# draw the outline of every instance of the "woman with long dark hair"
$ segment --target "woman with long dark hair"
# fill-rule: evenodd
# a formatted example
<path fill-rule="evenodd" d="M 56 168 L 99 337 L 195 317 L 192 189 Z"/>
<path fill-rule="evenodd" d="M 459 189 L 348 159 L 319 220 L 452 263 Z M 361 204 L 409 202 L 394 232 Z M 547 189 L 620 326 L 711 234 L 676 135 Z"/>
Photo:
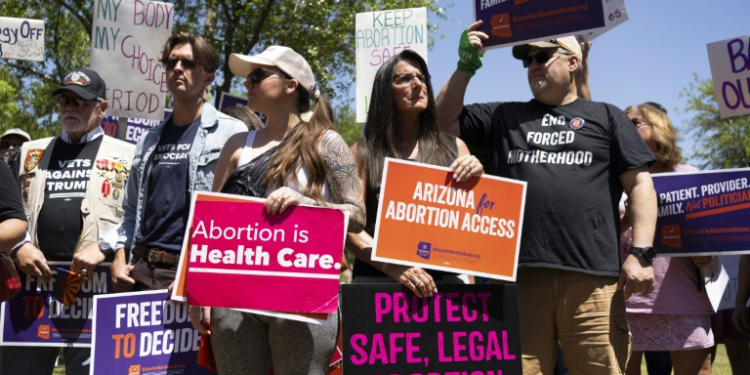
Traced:
<path fill-rule="evenodd" d="M 363 227 L 365 214 L 353 156 L 341 136 L 334 131 L 333 111 L 328 101 L 316 88 L 311 68 L 302 56 L 288 47 L 272 46 L 257 56 L 231 55 L 229 65 L 234 75 L 246 77 L 245 86 L 248 91 L 248 107 L 267 115 L 267 126 L 259 130 L 239 134 L 230 139 L 224 148 L 218 162 L 213 190 L 233 194 L 266 198 L 265 209 L 269 215 L 280 213 L 291 205 L 304 204 L 338 208 L 349 212 L 349 230 L 360 231 Z M 197 308 L 191 308 L 191 319 L 195 328 L 203 333 L 209 332 L 219 374 L 266 375 L 272 359 L 275 374 L 327 374 L 328 365 L 336 345 L 337 325 L 317 325 L 241 312 L 231 309 L 202 307 L 203 320 Z M 310 121 L 303 120 L 303 115 L 310 110 L 310 99 L 316 103 Z"/>
<path fill-rule="evenodd" d="M 439 131 L 432 86 L 426 63 L 420 55 L 410 50 L 405 50 L 390 59 L 382 65 L 375 76 L 366 125 L 361 140 L 352 148 L 356 156 L 358 170 L 367 209 L 367 222 L 364 231 L 357 234 L 349 233 L 346 246 L 356 255 L 353 273 L 354 283 L 387 282 L 395 281 L 405 285 L 420 297 L 430 296 L 437 291 L 436 282 L 451 283 L 462 283 L 457 275 L 438 271 L 426 271 L 420 268 L 380 262 L 370 260 L 375 226 L 378 215 L 377 210 L 385 157 L 413 160 L 421 163 L 452 167 L 455 179 L 460 182 L 483 173 L 483 167 L 476 157 L 470 155 L 467 147 L 461 140 Z"/>

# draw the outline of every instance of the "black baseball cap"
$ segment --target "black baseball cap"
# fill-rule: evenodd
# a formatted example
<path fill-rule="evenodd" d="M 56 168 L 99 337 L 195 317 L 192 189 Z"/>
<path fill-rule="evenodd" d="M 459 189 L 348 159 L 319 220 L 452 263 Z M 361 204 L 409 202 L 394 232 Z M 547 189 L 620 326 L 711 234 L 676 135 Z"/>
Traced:
<path fill-rule="evenodd" d="M 71 91 L 86 100 L 100 99 L 105 100 L 106 98 L 106 85 L 103 79 L 94 71 L 87 69 L 75 69 L 67 74 L 64 79 L 61 87 L 53 91 L 51 95 L 59 95 L 64 90 Z"/>

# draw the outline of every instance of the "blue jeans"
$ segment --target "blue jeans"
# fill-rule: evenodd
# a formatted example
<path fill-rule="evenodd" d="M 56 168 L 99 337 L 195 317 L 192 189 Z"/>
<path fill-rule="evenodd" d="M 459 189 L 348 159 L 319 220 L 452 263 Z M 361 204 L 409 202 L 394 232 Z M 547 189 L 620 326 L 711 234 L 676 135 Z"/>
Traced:
<path fill-rule="evenodd" d="M 65 362 L 66 375 L 86 375 L 90 374 L 91 352 L 90 348 L 28 347 L 2 347 L 0 350 L 1 355 L 0 360 L 0 374 L 5 375 L 49 375 L 53 373 L 56 361 L 62 349 Z"/>

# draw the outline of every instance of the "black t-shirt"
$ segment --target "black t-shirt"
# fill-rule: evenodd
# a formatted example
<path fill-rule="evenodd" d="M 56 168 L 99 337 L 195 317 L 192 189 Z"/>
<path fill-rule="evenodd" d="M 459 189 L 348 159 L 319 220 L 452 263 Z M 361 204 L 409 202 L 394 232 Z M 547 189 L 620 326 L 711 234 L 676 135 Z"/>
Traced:
<path fill-rule="evenodd" d="M 66 143 L 59 138 L 55 140 L 54 148 L 51 155 L 47 171 L 43 205 L 37 219 L 37 237 L 40 250 L 44 253 L 48 261 L 71 261 L 75 248 L 83 229 L 83 218 L 81 212 L 81 203 L 86 195 L 86 191 L 90 176 L 94 169 L 94 162 L 103 138 L 99 137 L 92 141 L 79 144 Z"/>
<path fill-rule="evenodd" d="M 11 171 L 7 164 L 2 160 L 0 160 L 0 222 L 10 219 L 18 219 L 26 221 L 26 217 L 24 211 L 21 199 L 21 192 Z"/>
<path fill-rule="evenodd" d="M 548 106 L 536 100 L 528 102 L 489 103 L 466 106 L 460 117 L 461 135 L 463 140 L 489 150 L 493 170 L 498 176 L 528 181 L 519 266 L 543 267 L 578 271 L 595 275 L 618 276 L 620 266 L 618 252 L 619 215 L 618 203 L 623 191 L 619 176 L 629 170 L 653 162 L 654 157 L 624 113 L 612 105 L 578 99 L 568 105 Z"/>
<path fill-rule="evenodd" d="M 188 126 L 175 126 L 171 121 L 165 125 L 159 142 L 153 152 L 147 174 L 147 180 L 148 186 L 143 217 L 142 231 L 136 242 L 144 246 L 177 252 L 181 250 L 185 230 L 189 213 L 190 197 L 188 193 L 189 185 L 189 166 L 190 150 L 200 124 L 200 117 Z"/>

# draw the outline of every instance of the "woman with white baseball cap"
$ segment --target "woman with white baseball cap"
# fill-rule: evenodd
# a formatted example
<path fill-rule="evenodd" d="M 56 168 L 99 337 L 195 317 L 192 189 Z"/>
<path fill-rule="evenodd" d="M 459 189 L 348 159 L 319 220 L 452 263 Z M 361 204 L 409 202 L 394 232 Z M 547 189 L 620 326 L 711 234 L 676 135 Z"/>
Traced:
<path fill-rule="evenodd" d="M 213 191 L 266 198 L 265 208 L 269 215 L 281 213 L 291 205 L 303 204 L 339 208 L 349 212 L 349 231 L 359 232 L 364 227 L 365 211 L 353 156 L 345 142 L 335 131 L 332 106 L 316 87 L 311 67 L 303 57 L 288 47 L 271 46 L 259 55 L 251 56 L 232 54 L 229 60 L 229 67 L 235 75 L 244 77 L 249 107 L 267 116 L 267 126 L 262 129 L 236 135 L 229 140 L 223 149 L 216 168 Z M 218 370 L 222 374 L 250 374 L 267 375 L 271 360 L 276 375 L 295 374 L 327 374 L 328 365 L 336 345 L 337 325 L 317 325 L 218 308 L 194 307 L 190 310 L 193 326 L 202 333 L 209 332 Z M 311 98 L 315 109 L 309 114 Z"/>

